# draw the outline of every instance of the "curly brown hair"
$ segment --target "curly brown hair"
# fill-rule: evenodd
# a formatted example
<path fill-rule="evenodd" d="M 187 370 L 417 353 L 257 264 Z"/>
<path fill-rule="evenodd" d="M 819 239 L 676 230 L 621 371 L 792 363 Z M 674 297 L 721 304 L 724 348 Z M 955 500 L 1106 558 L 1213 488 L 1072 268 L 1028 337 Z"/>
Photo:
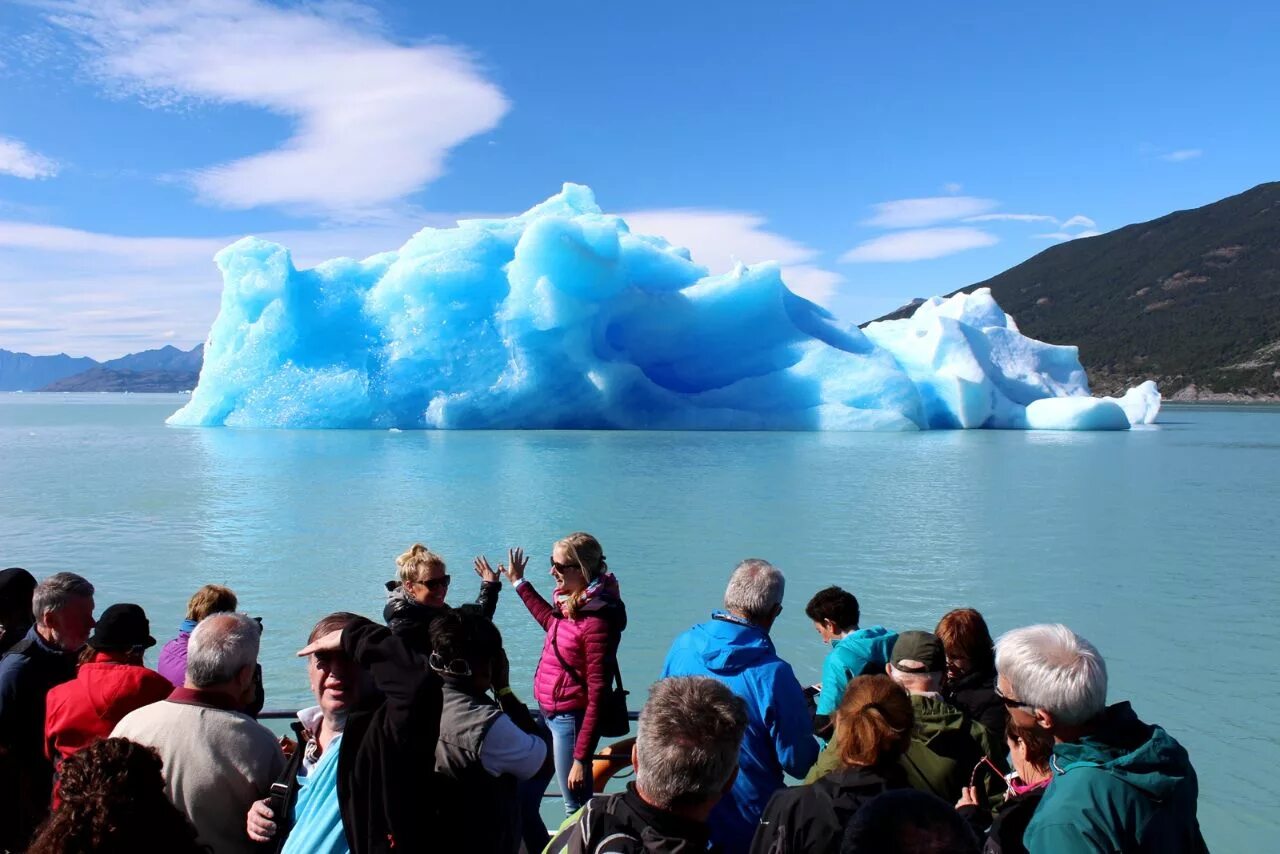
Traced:
<path fill-rule="evenodd" d="M 126 854 L 146 850 L 187 853 L 208 852 L 208 848 L 197 843 L 195 829 L 165 795 L 161 759 L 154 750 L 122 738 L 108 738 L 72 754 L 61 764 L 59 789 L 60 805 L 40 829 L 28 850 L 30 854 L 68 854 L 91 851 L 101 854 Z"/>

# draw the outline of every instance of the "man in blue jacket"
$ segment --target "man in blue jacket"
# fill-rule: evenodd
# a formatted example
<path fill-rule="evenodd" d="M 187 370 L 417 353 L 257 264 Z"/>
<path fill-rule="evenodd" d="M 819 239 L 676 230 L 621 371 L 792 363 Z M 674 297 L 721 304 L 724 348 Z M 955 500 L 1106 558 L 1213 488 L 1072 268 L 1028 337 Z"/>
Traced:
<path fill-rule="evenodd" d="M 747 703 L 748 721 L 740 752 L 740 771 L 730 793 L 715 807 L 708 820 L 713 842 L 727 854 L 748 851 L 757 823 L 771 795 L 784 785 L 784 774 L 802 778 L 818 756 L 818 745 L 812 733 L 813 723 L 802 688 L 789 664 L 778 657 L 768 633 L 781 610 L 785 581 L 781 572 L 765 560 L 749 559 L 741 562 L 732 575 L 724 596 L 724 610 L 714 612 L 711 620 L 693 627 L 675 640 L 666 660 L 662 676 L 708 676 L 720 680 Z"/>

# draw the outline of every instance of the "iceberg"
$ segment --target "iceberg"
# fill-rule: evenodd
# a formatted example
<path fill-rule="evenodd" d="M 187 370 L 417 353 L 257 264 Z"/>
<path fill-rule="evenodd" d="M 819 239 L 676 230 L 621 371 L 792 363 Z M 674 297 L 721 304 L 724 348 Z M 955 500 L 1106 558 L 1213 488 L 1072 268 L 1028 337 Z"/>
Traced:
<path fill-rule="evenodd" d="M 986 289 L 926 301 L 908 318 L 856 327 L 790 291 L 772 262 L 711 276 L 685 250 L 659 237 L 632 233 L 622 218 L 602 212 L 588 187 L 567 183 L 561 192 L 517 217 L 460 221 L 455 228 L 423 228 L 399 249 L 360 260 L 339 258 L 299 271 L 286 247 L 249 236 L 224 249 L 215 258 L 224 280 L 220 311 L 208 335 L 200 380 L 188 403 L 167 420 L 172 425 L 282 428 L 473 429 L 664 429 L 912 430 L 976 428 L 1113 430 L 1153 421 L 1161 398 L 1150 382 L 1117 399 L 1092 398 L 1075 347 L 1046 344 L 1024 336 Z"/>

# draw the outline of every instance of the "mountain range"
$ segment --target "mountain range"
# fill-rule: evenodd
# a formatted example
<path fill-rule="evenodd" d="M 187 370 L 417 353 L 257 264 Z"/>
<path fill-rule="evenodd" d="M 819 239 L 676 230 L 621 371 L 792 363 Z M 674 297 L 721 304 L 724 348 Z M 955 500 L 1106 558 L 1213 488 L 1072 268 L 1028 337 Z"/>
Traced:
<path fill-rule="evenodd" d="M 1049 342 L 1077 345 L 1095 393 L 1113 394 L 1144 379 L 1155 379 L 1168 400 L 1280 399 L 1280 182 L 1270 182 L 1200 208 L 1172 213 L 1157 219 L 1057 245 L 988 280 L 958 290 L 986 287 L 1026 335 Z M 880 319 L 908 316 L 918 301 Z"/>
<path fill-rule="evenodd" d="M 51 356 L 37 356 L 0 349 L 0 391 L 108 391 L 173 392 L 190 390 L 195 387 L 203 359 L 203 343 L 185 352 L 171 345 L 128 355 L 101 363 L 86 357 L 75 358 L 62 354 Z"/>

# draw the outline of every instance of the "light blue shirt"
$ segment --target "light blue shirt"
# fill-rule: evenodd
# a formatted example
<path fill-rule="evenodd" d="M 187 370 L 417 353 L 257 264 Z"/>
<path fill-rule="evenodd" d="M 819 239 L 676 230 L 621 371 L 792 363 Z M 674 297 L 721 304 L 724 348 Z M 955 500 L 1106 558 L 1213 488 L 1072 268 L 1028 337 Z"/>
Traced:
<path fill-rule="evenodd" d="M 327 748 L 307 775 L 299 777 L 300 788 L 295 799 L 292 829 L 282 850 L 286 854 L 350 854 L 344 831 L 337 790 L 339 750 L 342 736 L 340 732 L 330 742 Z"/>

